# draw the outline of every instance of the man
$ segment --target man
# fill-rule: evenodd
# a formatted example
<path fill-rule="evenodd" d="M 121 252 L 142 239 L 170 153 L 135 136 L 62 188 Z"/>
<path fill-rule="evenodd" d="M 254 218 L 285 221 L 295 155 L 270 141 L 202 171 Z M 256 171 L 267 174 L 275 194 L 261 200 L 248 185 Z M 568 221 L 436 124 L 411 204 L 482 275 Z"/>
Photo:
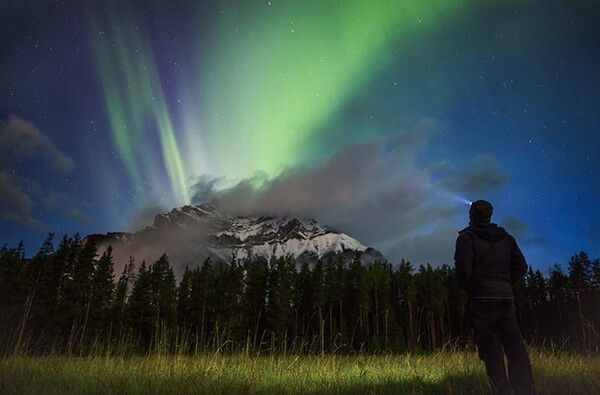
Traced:
<path fill-rule="evenodd" d="M 473 328 L 480 359 L 485 362 L 488 377 L 493 394 L 510 394 L 512 388 L 516 394 L 535 394 L 530 362 L 516 318 L 512 285 L 527 272 L 527 264 L 514 238 L 502 228 L 491 222 L 493 207 L 488 201 L 480 200 L 472 203 L 469 212 L 470 219 L 469 226 L 460 231 L 456 242 L 455 265 L 459 285 L 469 293 L 469 304 L 467 310 L 467 316 Z M 504 352 L 508 361 L 508 379 L 505 372 Z"/>

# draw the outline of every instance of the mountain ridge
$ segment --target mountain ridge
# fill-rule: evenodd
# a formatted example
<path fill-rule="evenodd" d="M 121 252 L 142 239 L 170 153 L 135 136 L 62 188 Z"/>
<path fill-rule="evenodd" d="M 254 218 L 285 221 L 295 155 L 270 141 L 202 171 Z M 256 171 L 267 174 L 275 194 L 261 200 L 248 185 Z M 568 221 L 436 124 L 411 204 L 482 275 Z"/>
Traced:
<path fill-rule="evenodd" d="M 129 256 L 150 261 L 154 260 L 164 253 L 168 255 L 175 269 L 200 263 L 209 257 L 214 261 L 230 262 L 232 258 L 242 260 L 252 257 L 262 258 L 268 261 L 282 257 L 292 256 L 298 264 L 312 262 L 332 256 L 340 256 L 345 260 L 353 260 L 356 254 L 360 255 L 361 262 L 368 264 L 376 260 L 386 260 L 379 251 L 364 245 L 357 240 L 344 233 L 337 232 L 319 223 L 315 220 L 290 216 L 239 216 L 222 212 L 213 204 L 205 203 L 198 205 L 188 205 L 173 209 L 169 212 L 156 215 L 152 225 L 135 232 L 110 232 L 106 234 L 93 234 L 84 238 L 85 242 L 94 241 L 101 251 L 110 244 L 113 248 L 113 254 L 118 258 L 128 258 Z"/>

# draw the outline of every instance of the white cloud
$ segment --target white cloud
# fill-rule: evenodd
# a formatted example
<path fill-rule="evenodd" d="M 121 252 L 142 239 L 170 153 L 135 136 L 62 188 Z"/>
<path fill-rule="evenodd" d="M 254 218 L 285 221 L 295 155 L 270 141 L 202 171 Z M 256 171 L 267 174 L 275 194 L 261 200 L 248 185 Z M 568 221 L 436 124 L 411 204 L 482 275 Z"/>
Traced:
<path fill-rule="evenodd" d="M 62 209 L 63 214 L 84 224 L 89 224 L 91 219 L 75 207 L 71 206 L 69 196 L 53 190 L 42 184 L 42 180 L 19 175 L 18 168 L 15 164 L 23 160 L 28 160 L 27 164 L 37 169 L 44 169 L 49 166 L 49 170 L 56 173 L 71 172 L 74 168 L 73 161 L 56 146 L 49 137 L 39 130 L 34 124 L 14 115 L 10 115 L 6 122 L 0 122 L 0 220 L 15 222 L 34 230 L 46 229 L 46 224 L 33 217 L 33 212 L 39 209 L 45 210 Z"/>
<path fill-rule="evenodd" d="M 460 174 L 440 180 L 440 184 L 448 189 L 456 192 L 460 191 L 472 195 L 476 195 L 500 187 L 506 183 L 507 178 L 503 173 L 494 157 L 488 154 L 481 154 L 471 160 L 467 167 L 464 168 Z"/>
<path fill-rule="evenodd" d="M 72 159 L 60 151 L 52 141 L 33 124 L 11 114 L 8 121 L 0 130 L 0 168 L 6 167 L 10 161 L 19 158 L 28 158 L 43 157 L 50 161 L 55 171 L 65 172 L 72 171 L 74 167 Z"/>
<path fill-rule="evenodd" d="M 43 224 L 38 220 L 32 217 L 33 202 L 31 198 L 25 191 L 23 187 L 23 180 L 17 177 L 4 172 L 0 172 L 0 219 L 17 222 L 31 229 L 39 229 L 43 228 Z"/>
<path fill-rule="evenodd" d="M 64 210 L 65 215 L 70 218 L 78 222 L 82 225 L 86 227 L 90 227 L 93 222 L 91 218 L 82 212 L 82 211 L 75 207 L 68 207 L 68 208 Z"/>
<path fill-rule="evenodd" d="M 200 179 L 194 189 L 201 192 L 205 201 L 215 197 L 221 209 L 238 214 L 288 214 L 315 218 L 320 222 L 351 235 L 366 244 L 377 248 L 394 263 L 405 257 L 415 263 L 452 263 L 454 243 L 457 234 L 456 217 L 468 209 L 464 204 L 448 197 L 449 188 L 455 192 L 478 193 L 502 186 L 505 178 L 492 156 L 486 155 L 477 156 L 463 169 L 455 169 L 443 166 L 445 178 L 437 182 L 433 176 L 439 173 L 441 162 L 436 158 L 438 165 L 420 166 L 416 164 L 417 155 L 426 148 L 430 138 L 439 128 L 431 119 L 424 119 L 412 129 L 398 132 L 391 138 L 378 138 L 340 149 L 328 161 L 314 167 L 290 169 L 271 181 L 259 175 L 254 179 L 245 180 L 226 190 L 216 191 L 217 182 L 206 177 Z"/>

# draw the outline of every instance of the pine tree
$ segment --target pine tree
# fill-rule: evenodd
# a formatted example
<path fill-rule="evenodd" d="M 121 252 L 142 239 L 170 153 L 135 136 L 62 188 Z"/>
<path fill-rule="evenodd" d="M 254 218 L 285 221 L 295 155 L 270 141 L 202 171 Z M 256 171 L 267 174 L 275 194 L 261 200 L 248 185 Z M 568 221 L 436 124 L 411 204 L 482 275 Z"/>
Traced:
<path fill-rule="evenodd" d="M 154 330 L 154 325 L 156 317 L 156 311 L 155 307 L 152 303 L 153 297 L 153 287 L 151 275 L 146 266 L 145 261 L 143 261 L 138 269 L 138 274 L 133 287 L 129 300 L 129 313 L 132 327 L 134 328 L 141 345 L 147 350 L 150 346 L 153 338 Z"/>
<path fill-rule="evenodd" d="M 168 345 L 170 339 L 175 333 L 177 321 L 177 300 L 176 281 L 175 276 L 166 255 L 162 255 L 149 269 L 151 286 L 151 294 L 150 305 L 152 306 L 154 315 L 153 319 L 154 337 L 157 342 L 156 345 L 160 350 L 164 350 L 164 346 Z"/>
<path fill-rule="evenodd" d="M 294 302 L 295 298 L 294 293 L 295 264 L 292 257 L 280 257 L 274 263 L 270 270 L 268 288 L 268 322 L 271 330 L 272 344 L 280 344 L 283 348 L 284 353 L 287 351 L 288 335 L 293 328 L 294 318 Z"/>
<path fill-rule="evenodd" d="M 193 307 L 191 297 L 191 286 L 192 272 L 186 266 L 180 282 L 177 288 L 177 307 L 178 327 L 184 331 L 189 331 L 189 321 Z"/>
<path fill-rule="evenodd" d="M 569 288 L 571 293 L 572 303 L 572 310 L 577 312 L 576 320 L 579 334 L 578 337 L 582 347 L 585 349 L 590 349 L 590 341 L 597 336 L 593 327 L 590 321 L 590 317 L 594 316 L 597 309 L 595 306 L 590 309 L 589 305 L 593 302 L 592 293 L 593 274 L 592 273 L 592 263 L 587 253 L 582 251 L 572 256 L 568 264 L 569 278 Z"/>
<path fill-rule="evenodd" d="M 530 267 L 524 279 L 525 283 L 525 288 L 523 297 L 524 301 L 520 302 L 519 308 L 526 311 L 521 316 L 521 328 L 526 338 L 529 337 L 533 339 L 541 339 L 541 334 L 540 319 L 546 307 L 547 299 L 545 281 L 539 270 L 534 271 Z"/>
<path fill-rule="evenodd" d="M 344 320 L 351 330 L 350 341 L 350 345 L 356 349 L 360 349 L 363 345 L 368 346 L 370 340 L 369 329 L 369 286 L 366 269 L 361 262 L 360 257 L 357 253 L 349 266 L 347 271 L 345 293 L 345 303 L 346 307 Z"/>
<path fill-rule="evenodd" d="M 309 344 L 307 340 L 311 338 L 312 334 L 311 330 L 315 320 L 315 312 L 311 302 L 311 298 L 313 290 L 312 285 L 312 275 L 308 262 L 304 261 L 296 277 L 295 287 L 295 321 L 293 338 L 302 352 L 306 351 Z"/>
<path fill-rule="evenodd" d="M 127 300 L 132 288 L 135 274 L 134 275 L 135 266 L 133 257 L 130 257 L 129 263 L 125 266 L 119 279 L 115 286 L 113 301 L 111 307 L 111 313 L 115 336 L 121 341 L 126 335 L 125 324 L 130 321 L 129 312 L 127 308 Z"/>
<path fill-rule="evenodd" d="M 372 345 L 375 350 L 379 349 L 383 339 L 383 345 L 384 349 L 388 349 L 389 345 L 389 332 L 391 308 L 391 298 L 392 272 L 391 268 L 388 264 L 376 261 L 369 266 L 367 273 L 368 275 L 369 290 L 371 297 L 371 306 L 373 317 L 372 321 L 374 326 L 372 338 Z"/>
<path fill-rule="evenodd" d="M 213 346 L 224 349 L 224 345 L 232 346 L 235 339 L 239 339 L 246 338 L 247 334 L 242 326 L 242 311 L 241 307 L 243 295 L 243 268 L 237 260 L 233 259 L 230 263 L 221 263 L 216 265 L 214 272 L 214 286 L 215 292 L 211 294 L 212 298 L 208 303 L 214 316 L 213 339 Z"/>
<path fill-rule="evenodd" d="M 442 330 L 442 323 L 445 301 L 447 297 L 445 284 L 443 275 L 438 271 L 434 271 L 429 263 L 425 266 L 421 265 L 415 278 L 416 284 L 416 302 L 418 307 L 417 324 L 425 334 L 423 345 L 427 348 L 436 348 L 440 342 L 439 335 Z"/>
<path fill-rule="evenodd" d="M 193 307 L 190 318 L 191 330 L 195 331 L 195 352 L 204 351 L 207 344 L 207 337 L 213 327 L 213 317 L 215 309 L 215 294 L 217 291 L 215 288 L 215 275 L 211 260 L 210 258 L 206 258 L 201 267 L 197 267 L 192 271 L 190 295 L 191 303 Z"/>
<path fill-rule="evenodd" d="M 27 262 L 23 265 L 19 274 L 19 281 L 22 285 L 23 291 L 23 306 L 20 316 L 16 339 L 14 343 L 13 351 L 17 353 L 20 349 L 30 320 L 38 315 L 44 313 L 40 304 L 40 282 L 45 263 L 50 255 L 54 252 L 53 241 L 53 233 L 49 233 L 38 252 L 33 259 Z M 41 328 L 32 325 L 33 329 L 29 333 L 29 339 L 32 340 L 41 334 Z"/>
<path fill-rule="evenodd" d="M 16 249 L 8 249 L 5 244 L 0 250 L 0 317 L 3 317 L 0 321 L 0 353 L 12 343 L 11 337 L 15 335 L 17 329 L 16 327 L 20 313 L 20 307 L 22 296 L 21 284 L 19 282 L 19 274 L 24 263 L 24 245 L 21 241 Z"/>
<path fill-rule="evenodd" d="M 251 337 L 252 345 L 255 349 L 261 348 L 259 344 L 266 330 L 266 311 L 267 285 L 269 273 L 268 265 L 265 260 L 254 258 L 244 262 L 245 275 L 244 278 L 244 287 L 242 309 L 242 322 Z"/>
<path fill-rule="evenodd" d="M 592 289 L 596 296 L 600 296 L 600 259 L 594 259 L 591 265 L 592 279 Z"/>
<path fill-rule="evenodd" d="M 410 351 L 416 349 L 418 336 L 417 321 L 415 315 L 415 302 L 416 298 L 415 281 L 413 274 L 413 268 L 410 262 L 402 260 L 396 270 L 395 277 L 397 284 L 397 291 L 399 304 L 397 308 L 399 319 L 405 323 L 405 328 L 407 347 Z"/>
<path fill-rule="evenodd" d="M 587 253 L 583 252 L 579 252 L 571 257 L 568 263 L 569 283 L 571 292 L 574 299 L 578 297 L 584 298 L 588 297 L 591 292 L 592 286 L 592 263 Z"/>
<path fill-rule="evenodd" d="M 311 290 L 310 301 L 313 308 L 317 312 L 318 330 L 318 340 L 319 350 L 321 354 L 324 354 L 325 348 L 325 318 L 323 312 L 327 302 L 326 286 L 325 281 L 325 273 L 322 260 L 319 259 L 313 268 L 311 275 Z"/>
<path fill-rule="evenodd" d="M 60 347 L 67 336 L 73 319 L 72 308 L 72 301 L 69 297 L 65 297 L 65 290 L 69 285 L 76 260 L 76 256 L 79 249 L 79 236 L 72 238 L 64 236 L 55 252 L 47 256 L 43 265 L 38 288 L 39 303 L 40 309 L 35 320 L 35 325 L 44 331 L 45 343 Z"/>
<path fill-rule="evenodd" d="M 455 269 L 445 265 L 442 268 L 444 274 L 447 294 L 446 305 L 446 311 L 448 332 L 447 336 L 451 339 L 459 339 L 464 344 L 467 327 L 466 329 L 465 320 L 465 309 L 468 298 L 467 292 L 460 288 L 456 275 Z"/>
<path fill-rule="evenodd" d="M 92 294 L 92 280 L 94 273 L 95 258 L 97 253 L 97 249 L 93 242 L 88 241 L 78 249 L 74 264 L 70 276 L 70 280 L 65 285 L 65 302 L 62 307 L 70 313 L 70 327 L 68 337 L 68 344 L 67 351 L 71 352 L 76 345 L 83 346 L 86 339 L 87 329 L 87 319 L 89 311 Z"/>
<path fill-rule="evenodd" d="M 562 344 L 567 338 L 567 329 L 569 329 L 570 323 L 569 324 L 570 318 L 568 312 L 568 306 L 571 300 L 570 295 L 568 278 L 564 273 L 559 265 L 555 264 L 551 270 L 548 282 L 550 300 L 556 319 L 553 326 L 557 324 L 556 337 Z"/>
<path fill-rule="evenodd" d="M 328 258 L 325 265 L 325 283 L 328 288 L 326 288 L 329 328 L 329 333 L 330 349 L 336 348 L 337 341 L 345 339 L 345 328 L 343 320 L 344 312 L 344 303 L 346 284 L 346 275 L 345 264 L 341 256 L 335 259 Z"/>
<path fill-rule="evenodd" d="M 110 315 L 113 302 L 114 280 L 113 267 L 114 267 L 112 255 L 112 246 L 109 246 L 99 259 L 95 266 L 95 270 L 92 277 L 92 281 L 89 318 L 89 329 L 96 334 L 102 333 L 109 334 L 108 341 L 110 342 L 111 317 Z"/>

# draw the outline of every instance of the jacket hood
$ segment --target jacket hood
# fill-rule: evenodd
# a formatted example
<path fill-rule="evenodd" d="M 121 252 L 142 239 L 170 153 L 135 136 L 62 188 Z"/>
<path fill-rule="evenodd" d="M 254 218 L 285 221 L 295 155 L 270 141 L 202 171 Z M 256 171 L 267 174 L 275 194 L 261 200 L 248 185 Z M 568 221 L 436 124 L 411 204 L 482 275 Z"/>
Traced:
<path fill-rule="evenodd" d="M 494 222 L 490 224 L 480 225 L 472 225 L 466 228 L 460 232 L 466 231 L 470 231 L 482 238 L 489 241 L 494 241 L 494 242 L 503 240 L 506 237 L 507 233 L 505 229 L 496 225 Z"/>

